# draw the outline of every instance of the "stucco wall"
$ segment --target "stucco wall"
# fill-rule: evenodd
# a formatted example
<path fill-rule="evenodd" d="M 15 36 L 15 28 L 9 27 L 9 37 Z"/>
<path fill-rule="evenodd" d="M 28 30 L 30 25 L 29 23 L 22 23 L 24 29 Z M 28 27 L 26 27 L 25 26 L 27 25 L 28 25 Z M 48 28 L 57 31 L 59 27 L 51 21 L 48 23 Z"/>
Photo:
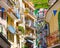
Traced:
<path fill-rule="evenodd" d="M 49 22 L 50 28 L 50 33 L 52 33 L 58 30 L 58 12 L 55 17 L 53 14 Z"/>
<path fill-rule="evenodd" d="M 47 12 L 46 19 L 44 19 L 48 22 L 49 22 L 52 16 L 53 10 L 55 9 L 59 9 L 60 5 L 60 0 L 56 3 L 55 4 L 52 8 L 51 6 L 50 10 Z"/>
<path fill-rule="evenodd" d="M 60 9 L 60 0 L 56 3 L 55 4 L 47 13 L 46 20 L 49 24 L 50 26 L 50 33 L 52 33 L 58 30 L 58 13 Z M 55 16 L 54 17 L 53 10 L 57 10 L 57 12 Z"/>

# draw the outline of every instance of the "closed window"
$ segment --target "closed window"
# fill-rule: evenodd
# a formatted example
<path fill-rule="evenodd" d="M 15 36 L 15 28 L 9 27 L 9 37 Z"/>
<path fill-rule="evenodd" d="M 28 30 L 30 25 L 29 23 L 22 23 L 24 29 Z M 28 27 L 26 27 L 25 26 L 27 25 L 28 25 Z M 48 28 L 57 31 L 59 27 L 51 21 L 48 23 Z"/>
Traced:
<path fill-rule="evenodd" d="M 58 14 L 58 20 L 59 30 L 60 32 L 60 10 Z"/>

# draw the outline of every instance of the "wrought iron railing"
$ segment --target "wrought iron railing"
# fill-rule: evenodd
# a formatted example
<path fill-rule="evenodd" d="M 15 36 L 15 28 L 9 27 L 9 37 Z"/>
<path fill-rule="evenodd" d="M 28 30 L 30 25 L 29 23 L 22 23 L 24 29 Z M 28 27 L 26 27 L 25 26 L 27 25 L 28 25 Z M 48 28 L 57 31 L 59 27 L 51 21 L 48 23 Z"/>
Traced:
<path fill-rule="evenodd" d="M 34 27 L 34 22 L 26 20 L 26 24 L 29 25 L 29 26 L 34 28 L 35 26 Z"/>

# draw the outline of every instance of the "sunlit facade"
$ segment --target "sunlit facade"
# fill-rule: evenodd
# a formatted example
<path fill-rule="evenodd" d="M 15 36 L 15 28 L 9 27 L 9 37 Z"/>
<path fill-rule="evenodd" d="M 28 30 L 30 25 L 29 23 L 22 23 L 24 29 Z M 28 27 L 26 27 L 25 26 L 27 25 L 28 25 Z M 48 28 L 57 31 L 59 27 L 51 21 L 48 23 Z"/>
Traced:
<path fill-rule="evenodd" d="M 0 48 L 10 48 L 10 43 L 7 39 L 7 16 L 4 8 L 0 7 Z M 4 44 L 5 44 L 5 45 L 4 46 Z"/>
<path fill-rule="evenodd" d="M 52 48 L 56 46 L 58 46 L 58 48 L 60 47 L 60 43 L 59 45 L 60 41 L 60 36 L 59 38 L 60 34 L 60 0 L 0 0 L 0 48 Z"/>
<path fill-rule="evenodd" d="M 53 46 L 59 44 L 59 42 L 60 36 L 59 38 L 60 34 L 59 31 L 60 33 L 60 26 L 59 21 L 60 23 L 59 18 L 59 16 L 60 12 L 59 14 L 60 10 L 60 5 L 59 7 L 60 3 L 59 5 L 60 0 L 56 2 L 48 11 L 46 16 L 46 20 L 49 24 L 50 28 L 50 36 L 47 37 L 47 40 L 48 46 Z"/>

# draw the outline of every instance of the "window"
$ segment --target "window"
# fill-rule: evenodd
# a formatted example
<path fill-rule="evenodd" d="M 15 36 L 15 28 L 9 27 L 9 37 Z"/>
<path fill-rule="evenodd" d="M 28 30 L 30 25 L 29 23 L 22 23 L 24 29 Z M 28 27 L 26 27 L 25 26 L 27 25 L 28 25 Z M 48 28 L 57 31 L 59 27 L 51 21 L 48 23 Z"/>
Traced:
<path fill-rule="evenodd" d="M 7 35 L 8 40 L 9 40 L 13 42 L 14 42 L 14 34 L 13 34 L 9 31 L 8 30 Z"/>
<path fill-rule="evenodd" d="M 14 26 L 14 21 L 13 20 L 9 15 L 7 18 L 7 23 L 10 25 Z"/>
<path fill-rule="evenodd" d="M 0 10 L 0 18 L 1 16 L 1 8 Z"/>
<path fill-rule="evenodd" d="M 1 24 L 0 25 L 0 33 L 3 33 L 3 28 Z"/>
<path fill-rule="evenodd" d="M 6 20 L 7 19 L 6 12 L 4 12 L 3 15 L 3 19 Z"/>
<path fill-rule="evenodd" d="M 0 11 L 0 17 L 5 20 L 7 19 L 6 12 L 4 12 L 4 8 L 1 8 Z"/>
<path fill-rule="evenodd" d="M 49 30 L 49 26 L 50 25 L 46 24 L 45 25 L 46 32 L 45 30 L 46 34 L 47 37 L 50 33 Z"/>
<path fill-rule="evenodd" d="M 16 34 L 17 38 L 17 42 L 19 45 L 19 36 L 17 35 Z"/>

